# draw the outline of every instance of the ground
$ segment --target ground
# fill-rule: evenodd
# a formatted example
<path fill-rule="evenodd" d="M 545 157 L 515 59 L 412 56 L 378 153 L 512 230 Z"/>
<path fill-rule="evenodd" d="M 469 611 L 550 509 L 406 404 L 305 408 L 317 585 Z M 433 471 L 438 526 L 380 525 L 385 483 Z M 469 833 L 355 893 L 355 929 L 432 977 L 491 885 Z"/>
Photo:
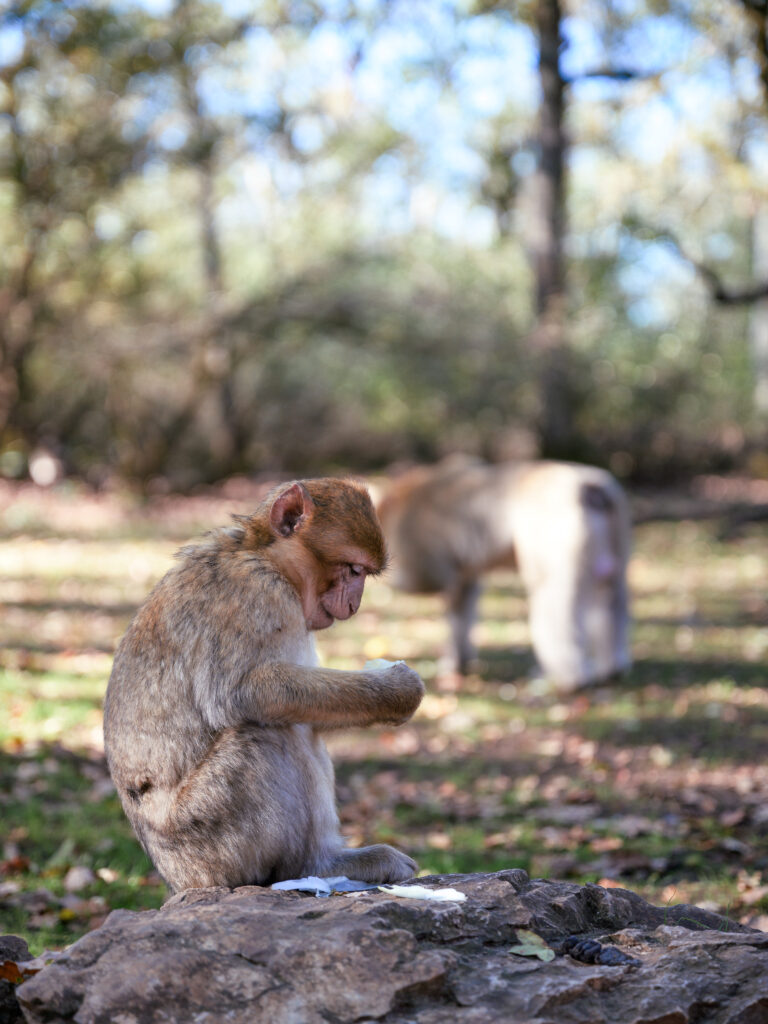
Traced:
<path fill-rule="evenodd" d="M 424 677 L 429 692 L 414 720 L 404 727 L 339 733 L 328 740 L 336 766 L 342 826 L 352 844 L 387 840 L 413 854 L 424 873 L 484 871 L 523 866 L 531 875 L 626 886 L 663 906 L 689 901 L 768 929 L 768 682 L 767 523 L 748 523 L 723 541 L 721 518 L 639 523 L 631 571 L 634 667 L 624 680 L 561 698 L 532 675 L 523 592 L 513 573 L 492 576 L 480 606 L 478 671 L 457 689 L 437 674 L 446 631 L 439 599 L 401 596 L 379 580 L 370 582 L 358 616 L 317 636 L 322 658 L 330 667 L 357 668 L 369 657 L 406 658 Z M 70 484 L 46 492 L 28 485 L 0 485 L 0 703 L 0 929 L 27 937 L 33 950 L 62 947 L 101 922 L 110 909 L 159 906 L 165 890 L 132 836 L 106 773 L 101 743 L 101 705 L 114 647 L 139 602 L 170 564 L 174 549 L 253 503 L 260 488 L 241 480 L 192 498 L 139 499 L 126 493 L 91 495 Z M 683 517 L 702 507 L 666 502 Z M 654 502 L 636 501 L 644 517 Z"/>

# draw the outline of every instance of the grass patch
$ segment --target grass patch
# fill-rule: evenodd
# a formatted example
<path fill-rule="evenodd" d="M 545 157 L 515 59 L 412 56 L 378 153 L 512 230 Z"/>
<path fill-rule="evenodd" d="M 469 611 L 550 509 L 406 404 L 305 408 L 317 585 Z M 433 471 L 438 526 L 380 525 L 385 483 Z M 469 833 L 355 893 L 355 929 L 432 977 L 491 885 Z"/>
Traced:
<path fill-rule="evenodd" d="M 350 669 L 373 657 L 404 657 L 424 675 L 429 693 L 416 717 L 401 729 L 353 730 L 328 737 L 335 761 L 343 830 L 353 844 L 389 841 L 413 853 L 424 872 L 469 872 L 522 866 L 533 875 L 628 886 L 658 903 L 696 902 L 741 920 L 763 923 L 768 910 L 768 775 L 764 756 L 768 737 L 768 612 L 764 584 L 768 571 L 767 527 L 758 523 L 730 542 L 718 540 L 712 522 L 651 523 L 638 528 L 632 568 L 634 668 L 624 680 L 564 698 L 543 693 L 530 682 L 531 659 L 522 588 L 514 574 L 493 576 L 482 598 L 477 632 L 478 671 L 456 691 L 444 690 L 436 668 L 448 635 L 440 600 L 397 594 L 383 581 L 372 581 L 358 616 L 317 637 L 324 662 Z M 227 513 L 247 508 L 242 502 L 192 499 L 163 505 L 162 514 L 127 497 L 94 498 L 71 490 L 39 496 L 27 488 L 0 516 L 0 705 L 0 928 L 25 936 L 34 951 L 62 947 L 101 922 L 110 909 L 159 907 L 165 891 L 134 838 L 109 782 L 101 747 L 101 705 L 115 645 L 140 601 L 168 566 L 179 543 L 227 520 Z"/>

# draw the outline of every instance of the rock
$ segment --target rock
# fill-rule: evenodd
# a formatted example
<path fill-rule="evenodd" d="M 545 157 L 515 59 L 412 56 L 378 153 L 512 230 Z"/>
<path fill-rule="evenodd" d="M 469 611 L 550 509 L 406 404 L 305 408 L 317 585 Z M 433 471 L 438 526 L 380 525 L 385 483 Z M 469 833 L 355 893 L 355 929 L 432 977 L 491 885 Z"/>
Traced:
<path fill-rule="evenodd" d="M 0 977 L 0 1024 L 18 1024 L 24 1020 L 18 1002 L 16 994 L 17 989 L 15 984 L 5 979 Z M 27 943 L 20 937 L 13 935 L 0 935 L 0 965 L 8 961 L 15 963 L 30 960 L 31 956 Z"/>
<path fill-rule="evenodd" d="M 113 911 L 103 926 L 77 942 L 54 963 L 17 989 L 27 1024 L 169 1024 L 274 1024 L 317 1024 L 380 1021 L 390 1024 L 600 1024 L 693 1024 L 768 1024 L 768 936 L 694 907 L 655 908 L 631 891 L 529 879 L 523 870 L 508 870 L 489 875 L 434 876 L 419 882 L 460 888 L 469 898 L 460 904 L 405 900 L 381 892 L 338 895 L 326 899 L 253 887 L 190 890 L 173 896 L 159 911 Z M 521 928 L 543 937 L 559 953 L 552 961 L 509 953 Z M 562 952 L 563 947 L 588 953 L 595 963 L 586 963 Z"/>
<path fill-rule="evenodd" d="M 81 891 L 92 884 L 96 881 L 96 877 L 94 873 L 90 868 L 83 866 L 76 865 L 69 868 L 63 880 L 63 885 L 66 891 L 70 893 L 76 893 Z"/>
<path fill-rule="evenodd" d="M 22 938 L 17 935 L 0 935 L 0 961 L 9 960 L 17 962 L 30 960 L 32 955 L 29 950 L 27 942 Z"/>

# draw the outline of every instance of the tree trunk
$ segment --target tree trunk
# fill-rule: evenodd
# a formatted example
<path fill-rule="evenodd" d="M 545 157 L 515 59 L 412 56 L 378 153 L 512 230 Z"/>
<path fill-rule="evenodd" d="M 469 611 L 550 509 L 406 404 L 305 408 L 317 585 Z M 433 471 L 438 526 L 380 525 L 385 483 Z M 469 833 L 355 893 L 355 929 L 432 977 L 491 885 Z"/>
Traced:
<path fill-rule="evenodd" d="M 533 255 L 536 295 L 536 321 L 530 338 L 537 360 L 539 387 L 539 443 L 541 456 L 567 457 L 573 453 L 571 398 L 568 377 L 568 350 L 566 332 L 566 292 L 563 249 L 565 230 L 565 168 L 568 146 L 564 128 L 564 98 L 565 84 L 560 70 L 559 54 L 562 43 L 560 0 L 538 0 L 535 17 L 539 43 L 539 76 L 541 91 L 539 119 L 539 161 L 536 179 L 536 201 Z"/>
<path fill-rule="evenodd" d="M 755 376 L 754 397 L 755 410 L 765 424 L 768 420 L 768 296 L 754 302 L 749 309 L 749 338 Z M 768 280 L 768 207 L 762 205 L 756 212 L 752 225 L 752 275 L 755 280 Z"/>
<path fill-rule="evenodd" d="M 199 208 L 203 256 L 204 277 L 207 293 L 209 298 L 220 293 L 223 288 L 221 265 L 221 252 L 214 210 L 214 176 L 211 157 L 202 161 L 198 169 L 200 177 Z M 197 130 L 201 130 L 199 124 Z M 200 117 L 198 109 L 197 114 Z"/>

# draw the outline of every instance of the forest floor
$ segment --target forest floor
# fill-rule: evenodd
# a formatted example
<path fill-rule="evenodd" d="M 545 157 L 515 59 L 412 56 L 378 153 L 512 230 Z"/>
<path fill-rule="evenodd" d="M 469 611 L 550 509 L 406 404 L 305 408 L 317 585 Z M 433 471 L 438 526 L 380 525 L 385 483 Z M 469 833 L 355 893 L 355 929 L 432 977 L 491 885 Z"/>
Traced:
<path fill-rule="evenodd" d="M 343 831 L 352 844 L 389 841 L 415 856 L 423 873 L 485 871 L 517 866 L 536 876 L 629 887 L 660 906 L 691 901 L 768 931 L 768 521 L 746 522 L 722 540 L 723 512 L 767 501 L 757 483 L 707 480 L 687 495 L 635 496 L 638 518 L 631 572 L 634 667 L 622 681 L 560 697 L 532 675 L 524 593 L 515 574 L 491 576 L 479 608 L 477 672 L 457 686 L 437 671 L 447 634 L 440 599 L 397 595 L 383 579 L 370 582 L 359 615 L 317 636 L 321 659 L 331 667 L 353 668 L 374 657 L 405 658 L 425 679 L 428 693 L 415 718 L 403 727 L 331 734 Z M 118 493 L 94 495 L 67 484 L 48 491 L 0 482 L 0 837 L 0 931 L 23 935 L 35 952 L 63 947 L 102 922 L 110 909 L 158 907 L 165 889 L 133 837 L 106 772 L 101 735 L 101 705 L 116 644 L 135 610 L 182 543 L 250 508 L 260 488 L 240 480 L 218 489 L 192 498 L 157 497 L 149 501 Z"/>

